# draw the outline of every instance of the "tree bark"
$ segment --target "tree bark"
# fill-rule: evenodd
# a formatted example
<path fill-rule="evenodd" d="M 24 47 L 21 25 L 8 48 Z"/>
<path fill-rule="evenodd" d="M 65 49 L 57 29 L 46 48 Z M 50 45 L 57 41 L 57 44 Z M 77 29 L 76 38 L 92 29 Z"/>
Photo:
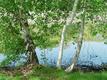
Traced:
<path fill-rule="evenodd" d="M 24 10 L 19 8 L 19 14 L 18 12 L 19 22 L 22 29 L 22 35 L 24 40 L 26 51 L 27 56 L 28 54 L 28 58 L 27 63 L 30 64 L 39 64 L 39 63 L 35 50 L 35 46 L 30 34 L 28 28 L 29 27 L 26 16 L 23 11 Z"/>
<path fill-rule="evenodd" d="M 28 60 L 27 63 L 32 64 L 38 64 L 39 63 L 38 60 L 35 50 L 35 46 L 32 39 L 31 38 L 31 37 L 28 31 L 28 27 L 26 26 L 22 23 L 20 25 L 22 26 L 22 30 L 23 32 L 22 36 L 24 36 L 24 40 L 25 44 L 26 52 L 28 56 Z"/>
<path fill-rule="evenodd" d="M 67 27 L 70 23 L 72 23 L 75 16 L 76 11 L 78 2 L 79 2 L 79 0 L 75 0 L 73 8 L 72 13 L 67 17 L 66 22 L 64 26 L 62 31 L 60 44 L 58 56 L 57 64 L 57 68 L 61 69 L 61 64 L 63 53 L 63 48 L 65 35 Z"/>
<path fill-rule="evenodd" d="M 85 20 L 85 12 L 83 8 L 83 14 L 82 18 L 83 16 L 82 21 L 80 31 L 80 32 L 77 44 L 77 48 L 76 53 L 72 60 L 72 64 L 64 71 L 69 72 L 71 72 L 76 64 L 78 60 L 81 49 L 83 41 L 84 30 Z"/>

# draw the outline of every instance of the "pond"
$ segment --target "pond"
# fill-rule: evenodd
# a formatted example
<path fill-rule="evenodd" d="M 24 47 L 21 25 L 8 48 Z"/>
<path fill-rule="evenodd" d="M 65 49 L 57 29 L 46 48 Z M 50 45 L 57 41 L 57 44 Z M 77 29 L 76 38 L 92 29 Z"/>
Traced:
<path fill-rule="evenodd" d="M 107 64 L 107 44 L 104 44 L 104 42 L 96 42 L 88 41 L 83 43 L 79 59 L 78 60 L 78 64 L 81 65 L 98 65 L 96 66 L 103 64 Z M 55 65 L 57 60 L 59 47 L 56 47 L 51 49 L 49 48 L 41 51 L 41 49 L 37 48 L 36 51 L 38 54 L 37 53 L 40 63 L 42 64 L 46 64 L 46 63 L 51 65 Z M 66 45 L 63 51 L 63 54 L 62 65 L 69 65 L 71 62 L 73 56 L 74 56 L 76 49 L 76 44 L 68 43 L 70 44 Z"/>
<path fill-rule="evenodd" d="M 104 42 L 96 42 L 88 41 L 83 43 L 79 59 L 78 60 L 78 64 L 81 65 L 96 65 L 94 66 L 98 65 L 96 66 L 103 64 L 107 64 L 107 44 L 104 44 Z M 56 65 L 56 62 L 57 60 L 59 47 L 54 47 L 56 48 L 50 48 L 43 50 L 42 50 L 39 48 L 36 49 L 37 54 L 39 61 L 40 64 L 45 64 L 54 66 L 52 65 Z M 71 64 L 72 60 L 71 62 L 73 56 L 74 56 L 76 50 L 76 46 L 78 45 L 70 43 L 64 47 L 63 54 L 62 65 L 67 65 Z M 4 57 L 1 53 L 0 58 L 0 63 L 4 58 Z M 21 60 L 22 62 L 22 59 Z"/>

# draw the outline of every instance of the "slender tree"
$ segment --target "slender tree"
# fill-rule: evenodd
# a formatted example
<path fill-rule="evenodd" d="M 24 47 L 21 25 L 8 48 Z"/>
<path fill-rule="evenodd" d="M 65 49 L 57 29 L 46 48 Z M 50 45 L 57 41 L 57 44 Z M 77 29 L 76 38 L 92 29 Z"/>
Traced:
<path fill-rule="evenodd" d="M 84 30 L 85 20 L 85 8 L 84 10 L 85 7 L 83 5 L 83 13 L 81 25 L 80 30 L 79 37 L 77 43 L 77 49 L 75 54 L 73 58 L 72 59 L 72 64 L 64 71 L 68 72 L 71 72 L 76 64 L 78 60 L 81 49 L 83 41 Z M 85 3 L 82 4 L 85 5 Z"/>
<path fill-rule="evenodd" d="M 75 0 L 73 8 L 71 15 L 70 13 L 66 20 L 66 22 L 64 26 L 62 31 L 60 44 L 58 56 L 57 64 L 57 68 L 61 69 L 61 63 L 63 54 L 63 50 L 64 40 L 65 37 L 64 36 L 66 32 L 67 26 L 71 23 L 72 23 L 75 16 L 76 11 L 78 2 L 79 2 L 79 0 Z"/>

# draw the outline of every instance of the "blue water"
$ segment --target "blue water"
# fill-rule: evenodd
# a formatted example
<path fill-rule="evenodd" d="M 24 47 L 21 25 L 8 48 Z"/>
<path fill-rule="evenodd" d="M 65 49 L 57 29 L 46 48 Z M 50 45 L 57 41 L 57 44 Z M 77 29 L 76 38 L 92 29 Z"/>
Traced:
<path fill-rule="evenodd" d="M 0 62 L 2 62 L 6 57 L 2 54 L 0 54 Z"/>
<path fill-rule="evenodd" d="M 85 65 L 93 65 L 91 64 L 96 65 L 102 65 L 100 64 L 105 63 L 106 65 L 107 61 L 107 44 L 104 44 L 104 42 L 95 42 L 89 41 L 91 42 L 85 42 L 83 43 L 79 59 L 78 60 L 78 64 Z M 57 47 L 50 49 L 50 48 L 43 50 L 42 50 L 38 48 L 36 50 L 38 54 L 37 53 L 40 63 L 43 64 L 47 64 L 45 63 L 50 64 L 56 64 L 56 62 L 57 60 L 59 47 Z M 73 56 L 74 56 L 76 49 L 76 44 L 74 45 L 71 43 L 69 43 L 69 44 L 65 46 L 63 53 L 62 65 L 67 65 L 71 63 L 73 61 L 71 61 Z M 44 58 L 44 56 L 47 60 L 46 59 L 44 63 L 44 59 L 40 59 L 43 58 Z M 43 54 L 45 55 L 43 56 L 40 55 Z"/>
<path fill-rule="evenodd" d="M 104 42 L 95 42 L 89 41 L 91 42 L 85 42 L 83 43 L 79 59 L 78 60 L 78 64 L 87 65 L 93 65 L 91 64 L 97 65 L 101 65 L 103 63 L 107 63 L 107 44 L 104 44 Z M 57 60 L 59 47 L 54 47 L 56 48 L 50 48 L 43 50 L 42 50 L 39 48 L 36 49 L 37 54 L 39 61 L 40 64 L 46 64 L 55 65 Z M 71 43 L 67 44 L 69 45 L 65 45 L 63 52 L 62 66 L 63 65 L 67 65 L 71 64 L 72 57 L 74 56 L 76 49 L 76 44 L 74 45 Z M 0 62 L 6 58 L 1 54 L 0 57 Z"/>

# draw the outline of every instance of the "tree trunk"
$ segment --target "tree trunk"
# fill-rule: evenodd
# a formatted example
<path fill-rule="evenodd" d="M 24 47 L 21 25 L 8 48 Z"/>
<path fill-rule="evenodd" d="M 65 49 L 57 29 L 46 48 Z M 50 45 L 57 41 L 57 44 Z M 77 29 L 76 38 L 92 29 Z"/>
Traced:
<path fill-rule="evenodd" d="M 26 16 L 23 12 L 23 9 L 19 9 L 19 13 L 18 16 L 20 17 L 18 17 L 20 25 L 22 29 L 22 35 L 25 43 L 26 53 L 28 55 L 28 59 L 27 63 L 32 64 L 39 64 L 39 63 L 35 50 L 35 46 L 30 34 L 28 28 L 29 27 Z"/>
<path fill-rule="evenodd" d="M 64 36 L 66 28 L 66 26 L 64 25 L 61 36 L 61 39 L 59 51 L 57 63 L 57 68 L 61 69 L 61 64 L 63 54 L 62 56 L 63 53 L 63 49 L 64 41 Z"/>
<path fill-rule="evenodd" d="M 39 63 L 38 60 L 35 50 L 35 46 L 32 40 L 30 34 L 29 36 L 28 28 L 24 25 L 22 25 L 22 29 L 23 33 L 22 35 L 24 36 L 24 40 L 26 49 L 26 52 L 28 56 L 28 61 L 27 61 L 30 65 L 31 63 L 34 64 L 38 64 Z M 23 23 L 22 22 L 22 24 L 23 24 Z"/>
<path fill-rule="evenodd" d="M 83 13 L 84 11 L 82 18 L 83 16 L 82 21 L 80 31 L 79 38 L 77 44 L 77 48 L 76 53 L 72 60 L 72 64 L 64 71 L 69 72 L 71 72 L 73 69 L 78 60 L 81 49 L 83 41 L 84 30 L 85 20 L 85 11 L 83 9 Z"/>
<path fill-rule="evenodd" d="M 72 23 L 75 16 L 77 5 L 79 1 L 80 0 L 75 0 L 72 12 L 67 18 L 66 20 L 66 24 L 64 26 L 62 31 L 60 44 L 58 56 L 57 64 L 57 68 L 61 69 L 61 63 L 63 54 L 63 50 L 64 40 L 65 36 L 64 36 L 66 32 L 67 26 L 71 23 Z"/>

